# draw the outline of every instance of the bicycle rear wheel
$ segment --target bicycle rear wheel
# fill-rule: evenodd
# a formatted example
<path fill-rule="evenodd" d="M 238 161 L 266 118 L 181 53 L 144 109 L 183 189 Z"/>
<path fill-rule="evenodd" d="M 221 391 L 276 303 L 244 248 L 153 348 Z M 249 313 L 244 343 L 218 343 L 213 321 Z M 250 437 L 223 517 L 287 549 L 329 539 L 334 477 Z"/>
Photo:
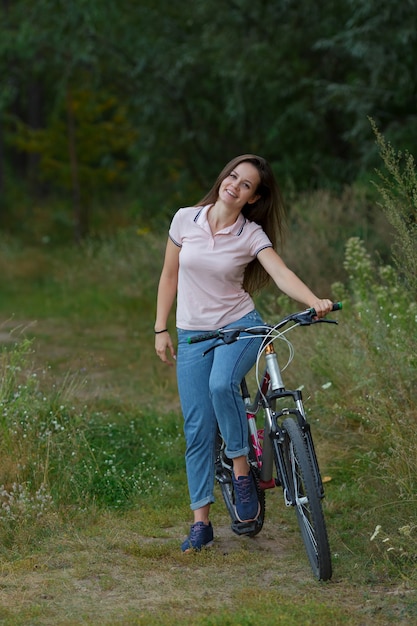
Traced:
<path fill-rule="evenodd" d="M 218 433 L 216 443 L 215 477 L 220 487 L 223 499 L 231 519 L 231 528 L 237 535 L 245 535 L 253 537 L 259 533 L 263 527 L 265 516 L 265 492 L 259 488 L 259 471 L 250 463 L 250 470 L 255 481 L 260 505 L 260 513 L 257 519 L 252 522 L 240 522 L 236 515 L 234 494 L 234 490 L 232 481 L 233 463 L 225 454 L 225 445 L 220 433 Z"/>
<path fill-rule="evenodd" d="M 309 561 L 314 575 L 320 580 L 329 580 L 332 575 L 332 568 L 329 544 L 323 511 L 306 445 L 304 441 L 298 425 L 292 418 L 286 418 L 283 422 L 283 428 L 285 432 L 285 441 L 281 444 L 275 441 L 275 446 L 281 445 L 288 476 L 290 493 L 286 496 L 295 506 L 298 523 Z"/>

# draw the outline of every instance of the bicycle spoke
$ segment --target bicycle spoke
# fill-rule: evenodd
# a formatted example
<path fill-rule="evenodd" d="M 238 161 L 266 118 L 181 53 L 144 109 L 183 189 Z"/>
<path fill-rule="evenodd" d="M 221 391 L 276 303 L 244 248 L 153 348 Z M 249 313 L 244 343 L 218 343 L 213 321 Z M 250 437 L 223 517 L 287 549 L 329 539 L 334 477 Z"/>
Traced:
<path fill-rule="evenodd" d="M 301 486 L 299 465 L 294 450 L 294 446 L 292 442 L 290 444 L 290 455 L 292 470 L 293 482 L 295 486 L 295 498 L 296 506 L 303 520 L 306 529 L 312 543 L 315 547 L 317 552 L 317 544 L 313 528 L 310 521 L 311 517 L 309 509 L 309 499 L 304 495 L 300 496 Z"/>
<path fill-rule="evenodd" d="M 287 468 L 287 476 L 290 482 L 288 488 L 292 495 L 292 502 L 296 511 L 301 534 L 312 569 L 317 578 L 324 580 L 331 578 L 331 565 L 330 552 L 324 518 L 309 455 L 300 430 L 296 421 L 290 418 L 286 418 L 283 423 L 286 435 L 281 447 L 276 443 L 276 455 L 282 454 Z"/>

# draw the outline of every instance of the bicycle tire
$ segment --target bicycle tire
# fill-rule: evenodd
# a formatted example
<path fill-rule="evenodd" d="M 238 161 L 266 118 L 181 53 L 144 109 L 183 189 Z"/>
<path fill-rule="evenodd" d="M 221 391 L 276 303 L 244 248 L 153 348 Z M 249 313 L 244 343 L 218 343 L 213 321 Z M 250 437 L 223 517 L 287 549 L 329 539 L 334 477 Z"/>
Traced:
<path fill-rule="evenodd" d="M 226 457 L 225 452 L 225 446 L 222 437 L 218 433 L 216 443 L 215 477 L 218 483 L 228 512 L 231 519 L 231 529 L 238 535 L 244 535 L 252 537 L 258 534 L 262 529 L 265 517 L 265 492 L 259 488 L 259 471 L 250 463 L 250 469 L 256 485 L 260 507 L 260 513 L 257 519 L 253 522 L 240 522 L 236 516 L 234 492 L 232 479 L 233 465 L 231 460 Z"/>
<path fill-rule="evenodd" d="M 330 579 L 332 575 L 332 569 L 331 556 L 327 532 L 322 506 L 307 448 L 302 436 L 299 426 L 293 418 L 286 418 L 282 425 L 285 433 L 284 440 L 281 444 L 275 441 L 275 446 L 281 445 L 284 459 L 290 481 L 290 491 L 289 498 L 294 504 L 296 511 L 297 519 L 308 558 L 313 572 L 317 579 L 325 581 Z"/>

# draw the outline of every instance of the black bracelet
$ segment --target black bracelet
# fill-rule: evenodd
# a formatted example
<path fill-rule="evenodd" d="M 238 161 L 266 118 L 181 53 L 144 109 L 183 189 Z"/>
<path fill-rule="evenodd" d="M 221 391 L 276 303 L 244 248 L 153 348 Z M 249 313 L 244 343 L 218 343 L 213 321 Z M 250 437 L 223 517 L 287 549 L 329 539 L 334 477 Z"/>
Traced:
<path fill-rule="evenodd" d="M 154 331 L 155 334 L 159 334 L 167 332 L 169 332 L 167 328 L 159 331 L 154 330 L 156 331 Z"/>

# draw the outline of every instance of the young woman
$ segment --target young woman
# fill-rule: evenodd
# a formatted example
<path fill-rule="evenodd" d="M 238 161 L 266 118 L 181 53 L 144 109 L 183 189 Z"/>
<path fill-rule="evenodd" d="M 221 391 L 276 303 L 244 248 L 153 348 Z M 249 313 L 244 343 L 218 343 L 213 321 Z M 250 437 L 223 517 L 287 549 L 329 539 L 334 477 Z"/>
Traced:
<path fill-rule="evenodd" d="M 213 543 L 213 529 L 209 519 L 210 504 L 214 502 L 214 461 L 216 429 L 218 425 L 227 445 L 226 455 L 233 460 L 234 484 L 237 516 L 242 521 L 254 520 L 260 514 L 256 490 L 247 462 L 248 446 L 247 423 L 244 405 L 239 392 L 240 381 L 254 365 L 261 339 L 255 338 L 220 347 L 203 357 L 201 344 L 187 344 L 188 337 L 205 331 L 238 326 L 263 324 L 250 296 L 271 278 L 279 289 L 293 299 L 315 309 L 319 318 L 331 311 L 332 303 L 329 299 L 320 299 L 289 269 L 275 250 L 283 232 L 283 205 L 278 187 L 269 164 L 262 157 L 247 154 L 235 158 L 225 166 L 211 190 L 196 206 L 180 209 L 174 216 L 170 227 L 163 268 L 159 282 L 155 328 L 155 350 L 160 359 L 170 366 L 176 358 L 178 388 L 183 413 L 186 444 L 186 466 L 191 505 L 195 517 L 189 535 L 182 545 L 183 552 L 198 550 Z M 176 297 L 177 301 L 176 319 L 178 339 L 178 354 L 167 328 L 168 317 Z"/>

